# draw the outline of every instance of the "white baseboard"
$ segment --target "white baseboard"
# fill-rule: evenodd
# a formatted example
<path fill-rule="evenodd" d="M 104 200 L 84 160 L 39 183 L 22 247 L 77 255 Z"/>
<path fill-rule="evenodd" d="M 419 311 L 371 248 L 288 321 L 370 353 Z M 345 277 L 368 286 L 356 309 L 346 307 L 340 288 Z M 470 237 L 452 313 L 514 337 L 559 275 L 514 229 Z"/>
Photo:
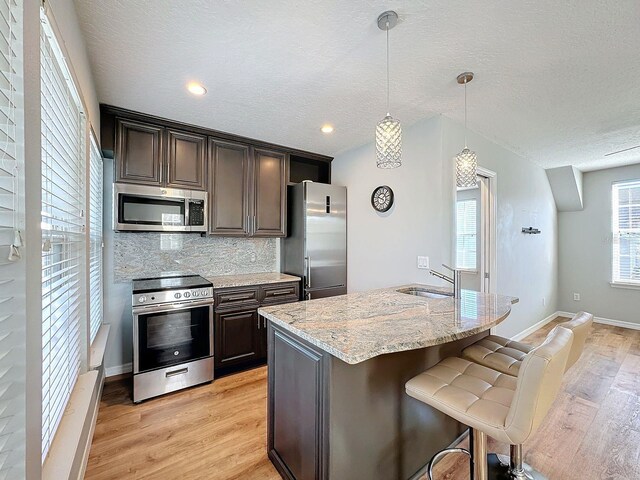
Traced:
<path fill-rule="evenodd" d="M 518 341 L 526 337 L 539 329 L 543 327 L 556 318 L 562 314 L 562 312 L 554 312 L 554 313 L 519 333 L 511 337 L 512 340 Z"/>
<path fill-rule="evenodd" d="M 636 330 L 640 330 L 640 324 L 632 322 L 618 320 L 601 317 L 594 317 L 594 322 L 597 323 L 613 326 L 630 329 Z M 572 317 L 575 313 L 565 312 L 557 312 L 557 314 L 563 316 Z"/>
<path fill-rule="evenodd" d="M 126 363 L 126 364 L 109 367 L 105 368 L 105 376 L 108 377 L 119 375 L 132 372 L 132 363 Z"/>

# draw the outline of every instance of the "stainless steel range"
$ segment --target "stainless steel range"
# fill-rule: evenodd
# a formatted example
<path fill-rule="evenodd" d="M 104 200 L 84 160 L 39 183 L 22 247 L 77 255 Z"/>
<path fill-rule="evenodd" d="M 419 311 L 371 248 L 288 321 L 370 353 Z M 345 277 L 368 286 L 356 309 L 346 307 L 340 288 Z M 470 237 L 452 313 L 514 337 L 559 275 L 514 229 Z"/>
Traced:
<path fill-rule="evenodd" d="M 212 284 L 202 277 L 195 275 L 164 277 L 134 280 L 132 301 L 133 311 L 133 371 L 134 375 L 133 398 L 136 403 L 146 399 L 198 384 L 212 381 L 214 377 L 213 346 L 213 293 Z"/>

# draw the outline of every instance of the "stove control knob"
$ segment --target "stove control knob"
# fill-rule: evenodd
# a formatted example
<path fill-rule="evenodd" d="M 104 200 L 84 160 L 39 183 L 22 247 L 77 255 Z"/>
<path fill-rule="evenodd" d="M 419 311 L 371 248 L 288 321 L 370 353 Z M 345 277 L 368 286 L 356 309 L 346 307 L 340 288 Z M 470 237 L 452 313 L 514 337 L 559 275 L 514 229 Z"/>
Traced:
<path fill-rule="evenodd" d="M 176 299 L 180 299 L 182 295 L 180 294 L 182 293 L 175 293 L 174 296 Z"/>
<path fill-rule="evenodd" d="M 196 290 L 195 289 L 192 293 L 193 298 L 194 297 L 198 297 L 200 294 L 200 292 Z"/>
<path fill-rule="evenodd" d="M 184 293 L 184 298 L 189 298 L 191 295 L 191 293 L 187 291 L 187 292 Z"/>
<path fill-rule="evenodd" d="M 138 302 L 140 303 L 144 303 L 146 300 L 146 296 L 141 296 L 138 298 Z"/>
<path fill-rule="evenodd" d="M 201 295 L 203 296 L 207 296 L 209 293 L 208 289 L 204 289 L 201 291 Z"/>

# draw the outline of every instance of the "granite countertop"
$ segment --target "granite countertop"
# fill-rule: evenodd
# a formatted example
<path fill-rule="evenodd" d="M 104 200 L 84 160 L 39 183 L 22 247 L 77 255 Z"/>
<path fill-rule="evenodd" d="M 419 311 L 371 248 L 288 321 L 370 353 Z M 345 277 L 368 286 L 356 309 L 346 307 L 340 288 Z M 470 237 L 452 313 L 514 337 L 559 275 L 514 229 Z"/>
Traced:
<path fill-rule="evenodd" d="M 400 286 L 289 304 L 260 308 L 259 313 L 278 326 L 296 335 L 349 364 L 356 364 L 383 354 L 423 348 L 446 343 L 477 334 L 487 330 L 503 321 L 511 312 L 511 305 L 518 302 L 518 298 L 463 290 L 460 299 L 446 298 L 427 298 L 396 292 L 401 288 L 418 287 L 427 288 L 434 292 L 447 292 L 446 288 L 417 284 Z"/>
<path fill-rule="evenodd" d="M 270 272 L 268 273 L 258 273 L 233 275 L 209 276 L 205 278 L 212 283 L 214 289 L 223 288 L 247 286 L 291 282 L 296 282 L 300 281 L 300 277 L 276 272 Z"/>

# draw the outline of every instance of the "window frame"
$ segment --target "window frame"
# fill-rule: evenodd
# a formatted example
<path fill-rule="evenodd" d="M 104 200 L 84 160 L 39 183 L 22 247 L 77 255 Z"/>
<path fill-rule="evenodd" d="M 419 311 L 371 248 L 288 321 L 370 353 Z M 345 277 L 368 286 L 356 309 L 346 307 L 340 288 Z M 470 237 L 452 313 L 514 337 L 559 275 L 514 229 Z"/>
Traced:
<path fill-rule="evenodd" d="M 59 40 L 45 9 L 41 7 L 40 43 L 41 55 L 41 111 L 42 217 L 41 230 L 43 243 L 42 256 L 42 361 L 42 430 L 41 459 L 44 464 L 54 443 L 79 376 L 85 372 L 87 363 L 86 332 L 88 325 L 86 301 L 87 287 L 87 257 L 89 245 L 87 239 L 87 224 L 88 124 L 82 99 Z M 60 257 L 54 258 L 57 251 Z"/>
<path fill-rule="evenodd" d="M 621 187 L 630 186 L 640 188 L 640 179 L 631 179 L 613 182 L 611 189 L 611 247 L 611 276 L 610 285 L 617 288 L 636 289 L 640 289 L 640 279 L 636 280 L 624 278 L 620 277 L 619 264 L 619 259 L 621 255 L 619 250 L 620 246 L 620 230 L 619 223 L 620 219 L 619 210 L 619 192 Z M 637 230 L 637 233 L 640 237 L 640 227 L 636 228 L 622 229 L 623 230 Z M 638 207 L 640 207 L 639 201 Z"/>

